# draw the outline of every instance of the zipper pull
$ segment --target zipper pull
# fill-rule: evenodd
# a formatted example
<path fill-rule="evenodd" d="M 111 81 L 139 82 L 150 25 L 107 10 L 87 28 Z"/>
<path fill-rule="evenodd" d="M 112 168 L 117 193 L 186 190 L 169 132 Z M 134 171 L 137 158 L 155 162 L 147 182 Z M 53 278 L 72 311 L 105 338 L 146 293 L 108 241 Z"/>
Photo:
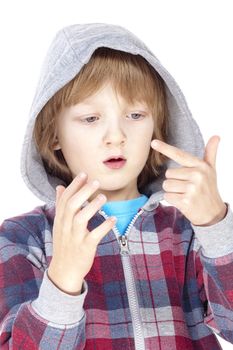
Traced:
<path fill-rule="evenodd" d="M 119 238 L 120 245 L 121 251 L 120 250 L 121 255 L 125 255 L 129 254 L 128 244 L 127 237 L 126 235 L 120 235 Z"/>

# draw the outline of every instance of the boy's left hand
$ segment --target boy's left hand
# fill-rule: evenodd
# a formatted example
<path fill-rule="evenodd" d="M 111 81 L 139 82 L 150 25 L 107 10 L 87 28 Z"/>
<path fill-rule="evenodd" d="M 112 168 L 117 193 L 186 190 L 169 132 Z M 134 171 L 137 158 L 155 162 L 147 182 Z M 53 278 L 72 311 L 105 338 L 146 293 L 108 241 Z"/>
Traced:
<path fill-rule="evenodd" d="M 223 219 L 227 212 L 227 206 L 221 198 L 217 186 L 216 161 L 217 148 L 220 141 L 220 136 L 212 136 L 207 143 L 203 160 L 184 151 L 159 140 L 154 140 L 159 143 L 155 147 L 152 140 L 151 147 L 157 151 L 165 155 L 184 167 L 178 168 L 168 168 L 165 174 L 167 179 L 163 183 L 163 188 L 166 192 L 164 195 L 164 199 L 181 211 L 186 218 L 194 225 L 203 226 L 209 226 L 217 223 Z"/>

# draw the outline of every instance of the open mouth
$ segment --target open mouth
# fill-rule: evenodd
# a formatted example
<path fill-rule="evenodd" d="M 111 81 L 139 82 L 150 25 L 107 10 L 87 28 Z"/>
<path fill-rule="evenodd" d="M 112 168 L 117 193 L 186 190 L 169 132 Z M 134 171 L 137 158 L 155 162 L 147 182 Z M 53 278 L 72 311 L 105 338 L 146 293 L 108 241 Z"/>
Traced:
<path fill-rule="evenodd" d="M 118 158 L 116 159 L 111 159 L 107 161 L 109 162 L 118 162 L 124 160 L 122 158 Z"/>
<path fill-rule="evenodd" d="M 111 159 L 110 159 L 106 161 L 104 161 L 104 164 L 108 167 L 112 169 L 117 169 L 121 168 L 125 165 L 126 161 L 125 159 L 121 158 L 113 158 Z"/>

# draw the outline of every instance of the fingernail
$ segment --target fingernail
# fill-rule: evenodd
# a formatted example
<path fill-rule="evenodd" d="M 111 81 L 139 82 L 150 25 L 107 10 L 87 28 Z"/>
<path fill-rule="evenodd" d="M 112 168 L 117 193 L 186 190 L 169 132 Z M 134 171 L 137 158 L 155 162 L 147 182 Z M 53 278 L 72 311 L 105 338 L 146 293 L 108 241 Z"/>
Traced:
<path fill-rule="evenodd" d="M 99 194 L 97 197 L 98 200 L 101 201 L 105 201 L 106 200 L 106 196 L 102 194 Z"/>
<path fill-rule="evenodd" d="M 81 179 L 83 179 L 87 176 L 86 173 L 82 172 L 80 173 L 79 173 L 78 177 Z"/>
<path fill-rule="evenodd" d="M 160 144 L 158 142 L 154 140 L 155 141 L 152 141 L 151 145 L 154 147 L 156 147 Z"/>

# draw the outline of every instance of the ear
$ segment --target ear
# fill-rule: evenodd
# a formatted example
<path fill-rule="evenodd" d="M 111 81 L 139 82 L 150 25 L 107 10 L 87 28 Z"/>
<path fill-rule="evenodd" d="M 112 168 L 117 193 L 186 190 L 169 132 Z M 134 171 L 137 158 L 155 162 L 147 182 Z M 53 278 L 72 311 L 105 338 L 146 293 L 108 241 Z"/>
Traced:
<path fill-rule="evenodd" d="M 61 148 L 61 147 L 57 138 L 56 136 L 55 142 L 53 148 L 53 150 L 60 150 Z"/>

